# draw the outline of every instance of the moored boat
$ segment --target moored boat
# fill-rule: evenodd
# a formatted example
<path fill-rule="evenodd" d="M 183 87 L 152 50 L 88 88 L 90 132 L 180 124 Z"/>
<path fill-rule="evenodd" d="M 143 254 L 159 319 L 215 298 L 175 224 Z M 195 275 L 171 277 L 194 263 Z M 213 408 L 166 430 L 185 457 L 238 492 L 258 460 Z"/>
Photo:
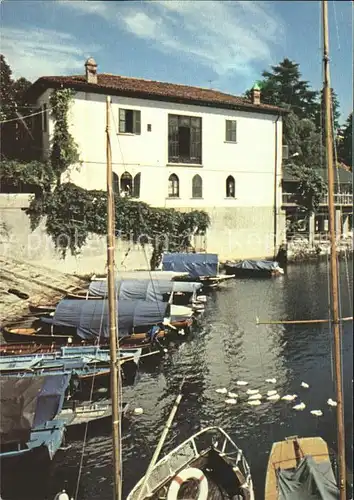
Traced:
<path fill-rule="evenodd" d="M 213 289 L 218 287 L 223 282 L 231 278 L 230 276 L 219 274 L 219 263 L 217 254 L 203 253 L 164 253 L 162 260 L 162 269 L 172 271 L 188 273 L 186 276 L 176 276 L 172 281 L 181 282 L 185 282 L 192 281 L 199 282 L 203 285 L 203 289 Z"/>
<path fill-rule="evenodd" d="M 181 498 L 224 499 L 254 500 L 253 484 L 249 466 L 242 452 L 222 428 L 215 427 L 208 427 L 195 434 L 162 458 L 151 470 L 147 477 L 141 479 L 127 497 L 127 500 L 157 499 L 162 498 L 174 499 Z"/>
<path fill-rule="evenodd" d="M 259 278 L 280 276 L 284 274 L 284 270 L 280 267 L 278 262 L 274 261 L 262 260 L 243 260 L 239 261 L 227 261 L 224 267 L 226 275 L 232 275 L 236 277 Z"/>
<path fill-rule="evenodd" d="M 339 499 L 339 492 L 333 471 L 327 444 L 322 438 L 316 437 L 298 438 L 296 435 L 285 439 L 284 441 L 274 443 L 269 458 L 266 477 L 265 495 L 263 500 L 278 500 L 276 499 L 288 500 L 295 499 L 304 500 L 309 498 L 308 494 L 311 492 L 311 498 L 318 499 Z"/>

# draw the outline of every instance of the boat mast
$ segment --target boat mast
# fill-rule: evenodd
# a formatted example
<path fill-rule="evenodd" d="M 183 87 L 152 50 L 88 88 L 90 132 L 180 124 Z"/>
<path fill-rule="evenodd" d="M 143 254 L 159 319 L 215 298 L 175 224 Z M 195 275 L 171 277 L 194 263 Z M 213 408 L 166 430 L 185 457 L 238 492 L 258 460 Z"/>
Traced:
<path fill-rule="evenodd" d="M 119 362 L 119 345 L 117 341 L 117 303 L 115 293 L 115 263 L 114 252 L 115 248 L 114 205 L 114 195 L 112 187 L 112 165 L 110 135 L 110 113 L 111 99 L 107 95 L 106 104 L 106 150 L 107 172 L 107 256 L 108 278 L 108 291 L 109 325 L 110 351 L 111 371 L 110 375 L 111 387 L 112 413 L 112 434 L 113 456 L 114 492 L 114 500 L 121 500 L 122 496 L 122 475 L 121 452 L 121 434 L 120 411 L 121 377 Z"/>
<path fill-rule="evenodd" d="M 339 310 L 338 275 L 336 244 L 335 212 L 334 195 L 334 176 L 333 153 L 333 139 L 332 116 L 329 62 L 328 10 L 328 0 L 322 0 L 323 40 L 324 87 L 325 121 L 326 154 L 328 173 L 328 199 L 329 219 L 330 241 L 331 252 L 330 256 L 331 290 L 332 325 L 333 329 L 334 341 L 335 380 L 336 388 L 337 410 L 337 434 L 339 465 L 339 478 L 340 500 L 346 500 L 346 474 L 345 451 L 345 440 L 343 402 L 342 367 L 341 352 L 341 334 Z"/>

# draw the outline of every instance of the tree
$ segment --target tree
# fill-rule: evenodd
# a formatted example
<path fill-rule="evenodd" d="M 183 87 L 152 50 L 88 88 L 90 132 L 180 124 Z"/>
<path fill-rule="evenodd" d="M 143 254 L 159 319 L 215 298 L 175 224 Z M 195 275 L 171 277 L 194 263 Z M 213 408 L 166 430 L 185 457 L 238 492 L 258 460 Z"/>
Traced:
<path fill-rule="evenodd" d="M 298 182 L 296 189 L 296 201 L 298 205 L 298 211 L 304 213 L 307 217 L 317 210 L 321 199 L 326 194 L 326 185 L 320 173 L 324 166 L 324 148 L 322 143 L 321 134 L 316 130 L 316 126 L 311 120 L 305 119 L 300 119 L 293 113 L 289 113 L 284 122 L 284 141 L 289 147 L 290 156 L 296 154 L 287 165 Z"/>
<path fill-rule="evenodd" d="M 349 166 L 352 171 L 353 163 L 353 152 L 352 148 L 353 144 L 352 128 L 353 120 L 353 112 L 351 112 L 342 130 L 341 138 L 338 141 L 338 159 L 342 162 Z"/>
<path fill-rule="evenodd" d="M 1 80 L 0 91 L 0 122 L 6 122 L 1 124 L 1 144 L 2 142 L 1 154 L 2 158 L 15 159 L 22 157 L 24 150 L 24 145 L 21 140 L 21 127 L 26 129 L 27 125 L 23 122 L 15 121 L 14 119 L 18 118 L 18 113 L 25 115 L 32 109 L 26 105 L 25 98 L 25 93 L 31 84 L 29 81 L 22 77 L 15 81 L 12 76 L 12 71 L 5 59 L 4 55 L 0 54 L 0 76 Z M 7 122 L 7 120 L 14 120 Z"/>
<path fill-rule="evenodd" d="M 317 105 L 317 109 L 315 117 L 315 121 L 317 129 L 322 132 L 323 141 L 325 137 L 325 110 L 324 93 L 322 88 L 320 94 L 319 101 Z M 332 87 L 331 89 L 331 102 L 333 115 L 333 122 L 334 130 L 337 130 L 339 128 L 340 110 L 340 106 L 338 97 L 336 93 Z"/>
<path fill-rule="evenodd" d="M 15 102 L 13 90 L 13 85 L 12 72 L 10 67 L 7 63 L 4 56 L 0 53 L 0 117 L 0 121 L 2 121 L 14 118 L 15 114 Z"/>
<path fill-rule="evenodd" d="M 271 67 L 271 71 L 263 71 L 262 74 L 263 79 L 259 82 L 262 91 L 261 96 L 262 103 L 270 104 L 291 109 L 299 118 L 307 118 L 314 119 L 316 115 L 317 107 L 316 101 L 318 96 L 318 92 L 311 90 L 307 81 L 301 79 L 301 74 L 299 70 L 299 64 L 286 58 L 277 65 Z M 249 89 L 245 95 L 250 99 L 251 92 Z"/>

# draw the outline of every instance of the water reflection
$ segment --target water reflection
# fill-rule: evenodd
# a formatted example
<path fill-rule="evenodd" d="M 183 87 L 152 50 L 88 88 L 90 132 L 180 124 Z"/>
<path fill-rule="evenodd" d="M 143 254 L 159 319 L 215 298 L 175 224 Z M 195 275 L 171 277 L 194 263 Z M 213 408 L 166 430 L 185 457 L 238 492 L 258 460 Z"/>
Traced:
<path fill-rule="evenodd" d="M 329 397 L 335 399 L 331 368 L 331 335 L 327 325 L 256 325 L 256 319 L 289 319 L 326 318 L 328 314 L 328 273 L 325 263 L 289 267 L 286 275 L 280 279 L 264 280 L 234 280 L 223 290 L 212 295 L 200 331 L 148 373 L 142 373 L 137 387 L 125 389 L 125 399 L 133 407 L 143 407 L 144 414 L 133 418 L 124 430 L 123 448 L 124 466 L 124 490 L 125 496 L 145 472 L 174 402 L 182 378 L 186 374 L 182 400 L 164 448 L 170 449 L 199 429 L 208 425 L 221 425 L 244 451 L 251 466 L 256 489 L 256 498 L 262 498 L 267 460 L 273 442 L 295 434 L 304 436 L 321 435 L 332 448 L 336 449 L 335 410 L 325 403 Z M 110 500 L 112 496 L 112 461 L 109 428 L 102 435 L 89 437 L 85 450 L 79 499 Z M 351 469 L 353 343 L 352 338 L 352 323 L 346 323 L 343 336 L 345 406 L 345 418 L 348 448 L 348 468 Z M 64 477 L 69 478 L 71 492 L 75 485 L 82 448 L 82 442 L 72 440 L 70 449 L 58 457 L 52 483 L 53 492 L 62 486 Z M 277 389 L 280 394 L 295 393 L 306 405 L 304 412 L 297 412 L 292 408 L 294 404 L 283 401 L 263 403 L 260 407 L 252 407 L 247 402 L 246 388 L 259 389 L 263 396 L 270 389 Z M 341 262 L 343 317 L 352 314 L 349 298 L 352 286 L 352 268 L 350 264 L 350 289 L 345 279 L 345 265 Z M 235 405 L 225 404 L 225 396 L 215 392 L 221 386 L 238 393 L 241 400 Z M 322 409 L 323 417 L 318 418 L 308 413 L 312 409 Z M 237 380 L 245 380 L 249 384 L 244 388 L 236 386 Z M 265 383 L 265 378 L 277 378 L 276 384 Z M 310 389 L 301 388 L 302 380 L 310 384 Z"/>

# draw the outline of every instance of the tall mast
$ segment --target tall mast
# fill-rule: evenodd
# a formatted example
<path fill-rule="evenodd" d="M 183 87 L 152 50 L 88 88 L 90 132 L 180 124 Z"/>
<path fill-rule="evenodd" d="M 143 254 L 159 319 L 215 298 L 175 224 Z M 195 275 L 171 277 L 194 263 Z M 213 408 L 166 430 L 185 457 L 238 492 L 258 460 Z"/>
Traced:
<path fill-rule="evenodd" d="M 339 464 L 339 478 L 340 500 L 346 500 L 346 474 L 345 451 L 345 437 L 344 424 L 342 370 L 341 349 L 341 332 L 339 310 L 338 275 L 336 244 L 335 212 L 334 193 L 333 141 L 332 114 L 330 86 L 329 55 L 328 18 L 328 4 L 327 0 L 322 0 L 323 36 L 324 91 L 325 113 L 325 125 L 326 153 L 328 173 L 328 200 L 330 239 L 331 253 L 330 259 L 331 277 L 331 296 L 332 322 L 334 341 L 335 380 L 336 388 L 337 410 L 337 436 Z"/>
<path fill-rule="evenodd" d="M 117 303 L 115 293 L 115 266 L 114 251 L 115 247 L 114 206 L 114 196 L 112 186 L 112 165 L 110 135 L 110 110 L 111 100 L 107 95 L 106 106 L 106 149 L 107 171 L 107 256 L 108 278 L 108 291 L 109 325 L 110 349 L 111 370 L 110 374 L 111 386 L 112 414 L 112 434 L 113 456 L 114 492 L 114 500 L 121 500 L 122 496 L 122 475 L 121 452 L 121 434 L 120 411 L 121 381 L 121 376 L 119 362 L 119 357 L 117 337 Z"/>

